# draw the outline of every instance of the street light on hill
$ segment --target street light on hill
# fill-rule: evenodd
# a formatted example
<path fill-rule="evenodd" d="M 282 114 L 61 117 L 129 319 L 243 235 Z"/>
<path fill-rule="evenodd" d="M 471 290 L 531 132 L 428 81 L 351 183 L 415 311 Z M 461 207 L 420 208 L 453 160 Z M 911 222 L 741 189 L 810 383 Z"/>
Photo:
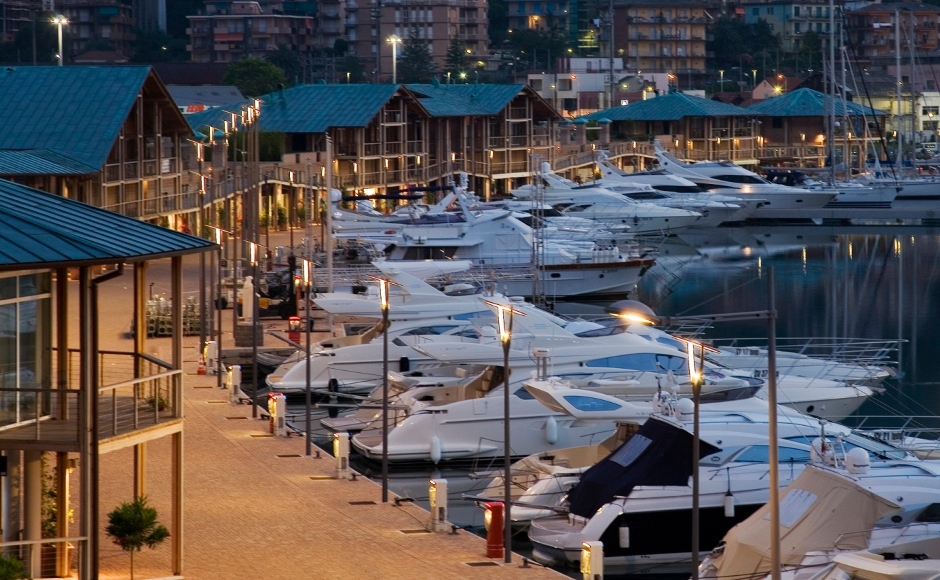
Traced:
<path fill-rule="evenodd" d="M 58 60 L 58 66 L 63 66 L 64 57 L 63 52 L 63 26 L 68 24 L 70 22 L 63 15 L 56 15 L 51 22 L 57 26 L 58 38 L 58 52 L 57 56 Z"/>

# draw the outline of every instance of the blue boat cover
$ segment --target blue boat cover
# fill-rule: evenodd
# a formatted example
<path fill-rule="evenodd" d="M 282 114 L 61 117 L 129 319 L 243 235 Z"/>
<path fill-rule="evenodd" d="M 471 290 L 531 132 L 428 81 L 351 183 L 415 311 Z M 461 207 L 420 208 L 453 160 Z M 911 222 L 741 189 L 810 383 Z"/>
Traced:
<path fill-rule="evenodd" d="M 618 496 L 627 497 L 636 486 L 688 485 L 692 470 L 694 435 L 670 421 L 652 417 L 645 422 L 635 434 L 606 458 L 587 470 L 568 494 L 569 509 L 571 513 L 588 518 L 594 515 L 598 509 Z M 705 457 L 721 450 L 705 441 L 699 441 L 700 457 Z"/>

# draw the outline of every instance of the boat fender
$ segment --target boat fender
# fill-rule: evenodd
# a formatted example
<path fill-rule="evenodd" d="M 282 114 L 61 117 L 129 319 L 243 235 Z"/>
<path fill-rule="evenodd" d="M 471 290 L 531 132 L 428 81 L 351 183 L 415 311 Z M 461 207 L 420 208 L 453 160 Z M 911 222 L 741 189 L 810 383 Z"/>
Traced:
<path fill-rule="evenodd" d="M 550 445 L 554 445 L 557 441 L 558 437 L 558 427 L 557 422 L 554 416 L 549 416 L 546 423 L 546 437 L 547 441 Z"/>
<path fill-rule="evenodd" d="M 401 356 L 399 362 L 399 371 L 403 373 L 410 371 L 410 359 L 406 356 Z"/>
<path fill-rule="evenodd" d="M 433 463 L 436 464 L 441 460 L 442 454 L 441 443 L 439 438 L 435 435 L 430 438 L 430 457 Z"/>
<path fill-rule="evenodd" d="M 735 499 L 732 493 L 729 490 L 724 497 L 723 502 L 724 514 L 726 518 L 733 518 L 735 515 Z"/>
<path fill-rule="evenodd" d="M 328 390 L 333 393 L 338 392 L 338 379 L 334 378 L 330 378 L 328 382 Z"/>
<path fill-rule="evenodd" d="M 619 546 L 622 549 L 628 549 L 630 546 L 630 528 L 626 526 L 623 526 L 618 528 L 619 534 L 618 536 Z"/>

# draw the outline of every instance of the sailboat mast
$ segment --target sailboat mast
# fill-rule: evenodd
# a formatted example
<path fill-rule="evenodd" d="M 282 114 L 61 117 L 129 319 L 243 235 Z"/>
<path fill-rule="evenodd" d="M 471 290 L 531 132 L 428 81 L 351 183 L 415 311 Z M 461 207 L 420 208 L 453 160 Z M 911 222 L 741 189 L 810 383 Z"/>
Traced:
<path fill-rule="evenodd" d="M 829 46 L 829 86 L 830 90 L 829 109 L 829 124 L 828 151 L 830 167 L 830 179 L 831 183 L 835 183 L 835 101 L 836 95 L 835 80 L 835 26 L 834 13 L 835 11 L 834 0 L 829 0 L 829 27 L 830 31 Z"/>
<path fill-rule="evenodd" d="M 896 72 L 897 76 L 896 83 L 896 102 L 897 106 L 896 125 L 897 142 L 896 163 L 896 172 L 901 170 L 902 155 L 902 135 L 903 133 L 901 125 L 902 120 L 901 107 L 901 67 L 900 44 L 900 14 L 899 9 L 895 8 L 895 41 L 896 63 Z"/>

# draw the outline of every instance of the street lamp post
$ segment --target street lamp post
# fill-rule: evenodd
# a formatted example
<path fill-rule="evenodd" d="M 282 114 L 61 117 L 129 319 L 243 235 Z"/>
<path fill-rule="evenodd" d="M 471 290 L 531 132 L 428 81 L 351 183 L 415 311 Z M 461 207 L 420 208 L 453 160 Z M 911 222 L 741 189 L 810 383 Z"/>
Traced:
<path fill-rule="evenodd" d="M 724 71 L 722 68 L 720 71 L 719 69 L 720 79 L 719 92 L 723 92 L 723 85 L 724 79 L 723 81 L 724 75 Z"/>
<path fill-rule="evenodd" d="M 52 23 L 57 24 L 58 42 L 58 66 L 63 66 L 64 57 L 63 52 L 63 25 L 68 25 L 68 20 L 64 16 L 58 15 L 52 19 Z"/>
<path fill-rule="evenodd" d="M 389 396 L 388 371 L 388 339 L 389 293 L 389 281 L 385 279 L 379 279 L 379 296 L 382 315 L 383 343 L 382 408 L 382 503 L 388 503 L 388 418 Z"/>
<path fill-rule="evenodd" d="M 757 69 L 752 69 L 751 72 L 752 72 L 753 86 L 754 87 L 756 87 L 757 83 L 756 81 Z"/>
<path fill-rule="evenodd" d="M 779 462 L 777 411 L 776 342 L 776 318 L 773 268 L 767 268 L 768 310 L 683 317 L 657 317 L 644 305 L 629 300 L 630 305 L 615 315 L 634 322 L 670 326 L 692 321 L 696 323 L 741 321 L 766 319 L 768 338 L 768 377 L 767 386 L 769 453 L 769 482 L 771 534 L 770 543 L 772 580 L 780 580 L 781 574 Z M 695 401 L 695 413 L 694 418 L 695 442 L 693 453 L 693 527 L 692 532 L 693 578 L 697 578 L 697 565 L 699 533 L 698 524 L 698 395 L 702 378 L 701 374 L 693 374 L 694 356 L 693 344 L 689 343 L 688 349 L 689 363 Z M 702 364 L 699 372 L 704 369 Z"/>
<path fill-rule="evenodd" d="M 512 336 L 513 308 L 499 305 L 497 318 L 499 334 L 503 349 L 504 359 L 503 373 L 504 381 L 504 474 L 504 543 L 505 563 L 511 563 L 511 457 L 510 434 L 510 397 L 509 374 L 509 354 Z"/>
<path fill-rule="evenodd" d="M 699 503 L 700 497 L 699 474 L 700 448 L 700 399 L 701 389 L 704 377 L 704 346 L 700 345 L 700 359 L 698 369 L 696 369 L 694 348 L 695 344 L 691 340 L 687 344 L 689 375 L 693 393 L 693 435 L 694 439 L 692 465 L 693 502 L 692 509 L 692 580 L 698 580 L 700 533 L 700 507 Z"/>
<path fill-rule="evenodd" d="M 402 42 L 401 38 L 393 34 L 387 41 L 392 44 L 392 84 L 397 84 L 397 45 Z"/>
<path fill-rule="evenodd" d="M 310 320 L 309 311 L 312 271 L 312 264 L 309 259 L 304 259 L 302 273 L 305 290 L 305 312 L 304 310 L 306 340 L 305 347 L 305 353 L 306 357 L 305 368 L 305 453 L 308 457 L 312 454 L 311 431 L 311 410 L 312 406 L 311 391 L 311 364 L 310 357 L 311 353 Z"/>

